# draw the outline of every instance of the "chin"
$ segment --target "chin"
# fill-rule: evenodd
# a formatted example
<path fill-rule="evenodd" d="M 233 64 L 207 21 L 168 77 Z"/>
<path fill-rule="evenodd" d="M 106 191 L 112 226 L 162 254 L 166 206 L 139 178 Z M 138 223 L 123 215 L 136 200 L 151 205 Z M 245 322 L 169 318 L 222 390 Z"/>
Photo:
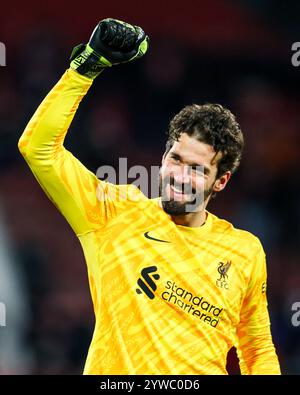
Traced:
<path fill-rule="evenodd" d="M 162 199 L 162 207 L 165 212 L 170 215 L 175 216 L 181 216 L 196 211 L 194 210 L 188 210 L 189 206 L 195 206 L 195 202 L 184 202 L 184 203 L 173 200 L 167 200 L 167 201 Z"/>

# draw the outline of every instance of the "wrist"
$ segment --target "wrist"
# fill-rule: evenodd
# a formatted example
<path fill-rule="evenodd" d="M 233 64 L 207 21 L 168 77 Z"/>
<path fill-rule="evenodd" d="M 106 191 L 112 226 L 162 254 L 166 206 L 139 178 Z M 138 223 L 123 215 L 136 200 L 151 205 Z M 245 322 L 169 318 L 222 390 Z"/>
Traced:
<path fill-rule="evenodd" d="M 73 49 L 70 59 L 71 60 L 70 67 L 74 70 L 79 74 L 83 76 L 87 77 L 91 79 L 95 79 L 104 69 L 104 68 L 112 66 L 112 63 L 102 56 L 97 53 L 89 44 L 80 44 Z"/>
<path fill-rule="evenodd" d="M 83 84 L 87 84 L 89 85 L 93 82 L 94 78 L 89 77 L 85 75 L 80 74 L 75 68 L 74 70 L 71 66 L 66 70 L 66 74 L 67 73 L 69 78 L 70 78 L 76 82 Z"/>

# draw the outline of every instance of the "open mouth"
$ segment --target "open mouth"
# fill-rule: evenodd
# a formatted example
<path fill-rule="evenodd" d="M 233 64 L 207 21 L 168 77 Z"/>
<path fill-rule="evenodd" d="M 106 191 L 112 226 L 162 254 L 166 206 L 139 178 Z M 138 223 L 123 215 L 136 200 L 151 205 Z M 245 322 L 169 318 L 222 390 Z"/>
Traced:
<path fill-rule="evenodd" d="M 176 187 L 173 185 L 169 184 L 169 185 L 171 192 L 171 197 L 174 197 L 175 199 L 182 200 L 185 198 L 189 197 L 189 194 L 184 193 L 184 190 L 181 188 Z"/>
<path fill-rule="evenodd" d="M 181 188 L 178 188 L 173 185 L 170 185 L 170 187 L 175 193 L 180 194 L 184 194 Z"/>

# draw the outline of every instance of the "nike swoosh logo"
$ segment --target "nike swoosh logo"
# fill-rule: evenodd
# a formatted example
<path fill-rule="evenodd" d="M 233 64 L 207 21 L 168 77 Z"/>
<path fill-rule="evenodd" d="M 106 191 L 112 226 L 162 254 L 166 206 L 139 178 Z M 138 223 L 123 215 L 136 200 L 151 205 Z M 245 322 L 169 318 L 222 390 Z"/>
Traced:
<path fill-rule="evenodd" d="M 145 237 L 151 240 L 158 241 L 158 242 L 171 243 L 168 241 L 159 239 L 149 236 L 149 232 L 145 232 L 144 235 Z"/>

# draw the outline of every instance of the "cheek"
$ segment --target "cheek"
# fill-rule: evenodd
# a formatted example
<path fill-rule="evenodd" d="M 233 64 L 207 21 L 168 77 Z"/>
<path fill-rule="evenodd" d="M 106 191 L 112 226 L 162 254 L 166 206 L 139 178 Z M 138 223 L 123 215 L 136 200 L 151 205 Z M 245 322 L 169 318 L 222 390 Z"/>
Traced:
<path fill-rule="evenodd" d="M 175 172 L 174 170 L 174 166 L 173 166 L 169 164 L 165 163 L 161 166 L 160 171 L 160 173 L 162 177 L 164 177 L 170 175 Z"/>
<path fill-rule="evenodd" d="M 168 173 L 167 172 L 167 167 L 166 165 L 162 165 L 160 169 L 160 175 L 163 179 Z"/>
<path fill-rule="evenodd" d="M 192 177 L 192 187 L 196 189 L 202 190 L 206 187 L 207 183 L 207 181 L 204 176 L 201 175 L 197 175 L 197 176 Z"/>

